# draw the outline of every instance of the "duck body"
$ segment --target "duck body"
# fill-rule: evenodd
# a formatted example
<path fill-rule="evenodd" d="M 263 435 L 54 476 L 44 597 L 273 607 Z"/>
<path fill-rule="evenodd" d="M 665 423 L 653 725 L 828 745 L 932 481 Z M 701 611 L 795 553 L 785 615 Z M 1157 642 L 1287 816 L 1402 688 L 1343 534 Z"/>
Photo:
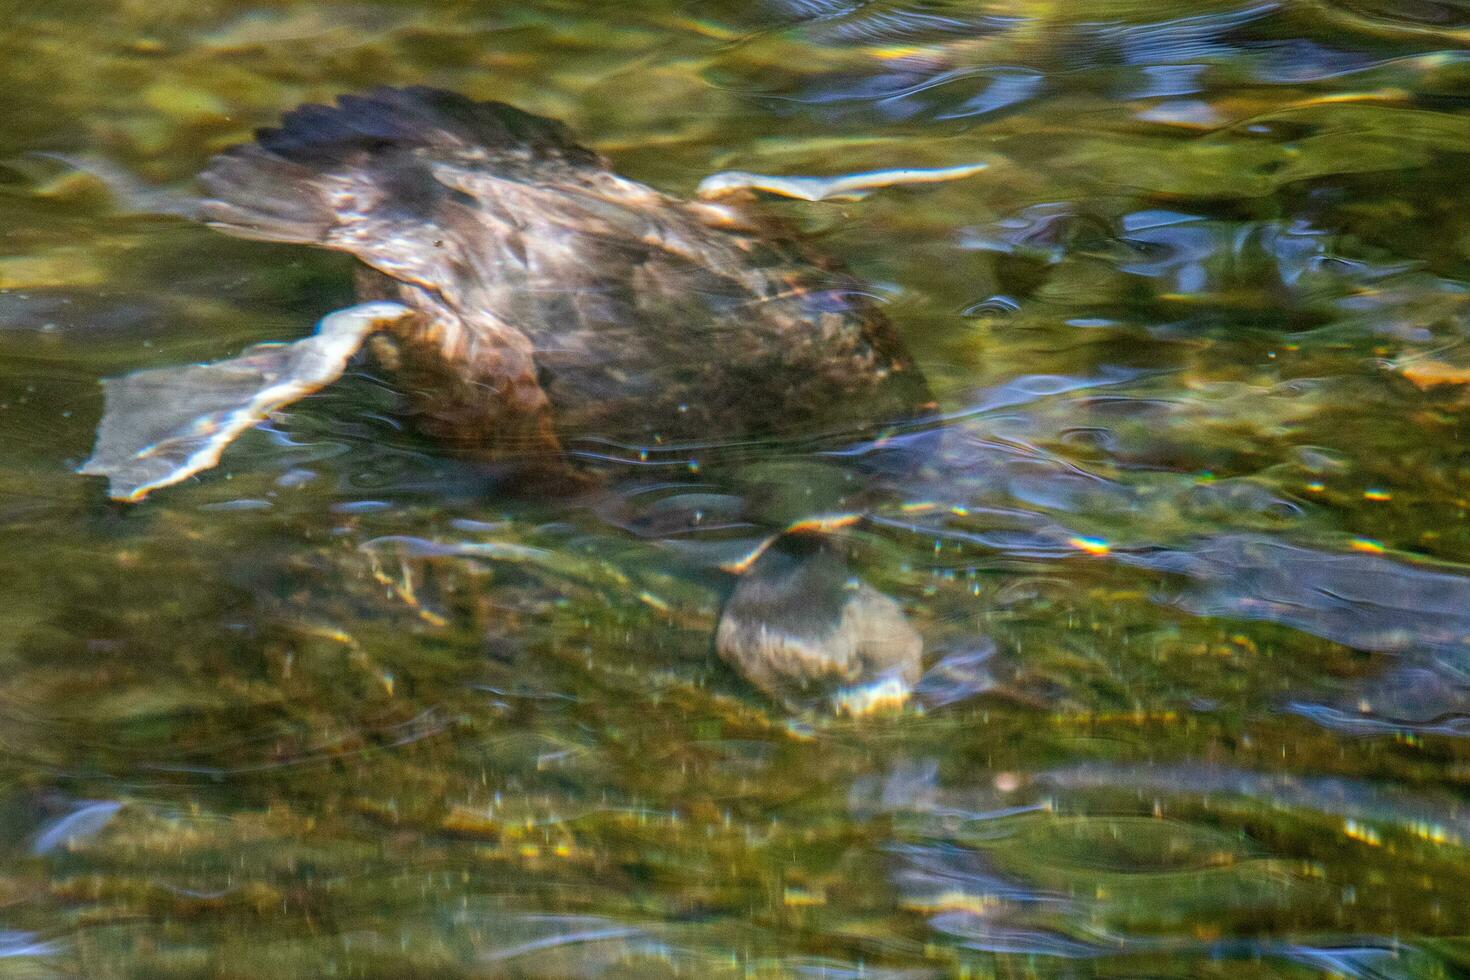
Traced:
<path fill-rule="evenodd" d="M 336 106 L 303 105 L 249 144 L 219 155 L 203 176 L 205 217 L 214 227 L 241 237 L 314 245 L 349 252 L 362 263 L 357 283 L 363 298 L 397 300 L 416 314 L 391 328 L 386 358 L 413 399 L 420 426 L 461 454 L 490 459 L 515 454 L 606 454 L 608 443 L 630 447 L 859 431 L 909 414 L 927 398 L 922 380 L 893 328 L 857 280 L 735 204 L 680 200 L 613 173 L 604 158 L 576 143 L 562 125 L 500 104 L 414 87 L 340 98 Z"/>

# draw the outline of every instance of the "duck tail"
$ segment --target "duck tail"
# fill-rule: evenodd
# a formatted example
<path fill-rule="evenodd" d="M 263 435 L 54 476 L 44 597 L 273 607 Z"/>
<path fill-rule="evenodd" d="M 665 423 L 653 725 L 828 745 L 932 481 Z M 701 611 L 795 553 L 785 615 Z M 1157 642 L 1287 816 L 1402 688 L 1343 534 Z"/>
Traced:
<path fill-rule="evenodd" d="M 334 222 L 334 213 L 320 175 L 305 167 L 272 156 L 254 145 L 235 148 L 216 157 L 200 180 L 208 196 L 202 206 L 202 215 L 211 226 L 233 236 L 264 241 L 310 244 L 326 244 L 328 234 Z"/>

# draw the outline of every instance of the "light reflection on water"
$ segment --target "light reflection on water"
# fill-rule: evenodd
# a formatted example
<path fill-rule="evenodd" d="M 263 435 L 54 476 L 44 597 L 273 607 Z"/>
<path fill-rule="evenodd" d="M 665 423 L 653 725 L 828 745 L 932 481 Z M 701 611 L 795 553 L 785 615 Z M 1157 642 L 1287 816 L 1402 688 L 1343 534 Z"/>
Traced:
<path fill-rule="evenodd" d="M 1429 976 L 1465 969 L 1470 545 L 1464 443 L 1470 228 L 1465 202 L 1470 18 L 1455 2 L 1378 3 L 702 2 L 639 5 L 191 4 L 164 2 L 9 12 L 0 127 L 0 562 L 0 969 L 21 975 L 924 976 L 1042 973 Z M 368 367 L 245 438 L 219 470 L 134 509 L 114 508 L 72 471 L 90 446 L 102 375 L 230 355 L 259 340 L 292 338 L 351 297 L 350 268 L 330 256 L 226 240 L 181 218 L 201 162 L 298 102 L 384 84 L 428 82 L 563 118 L 631 175 L 683 195 L 717 169 L 804 176 L 990 163 L 966 181 L 882 191 L 859 202 L 767 202 L 869 281 L 920 358 L 941 401 L 937 417 L 870 444 L 579 446 L 617 474 L 593 493 L 552 500 L 512 492 L 508 475 L 451 460 L 415 434 L 401 391 Z M 854 579 L 897 601 L 924 641 L 923 675 L 905 712 L 863 720 L 787 712 L 713 657 L 710 643 L 737 566 L 781 527 L 853 514 L 833 535 Z"/>

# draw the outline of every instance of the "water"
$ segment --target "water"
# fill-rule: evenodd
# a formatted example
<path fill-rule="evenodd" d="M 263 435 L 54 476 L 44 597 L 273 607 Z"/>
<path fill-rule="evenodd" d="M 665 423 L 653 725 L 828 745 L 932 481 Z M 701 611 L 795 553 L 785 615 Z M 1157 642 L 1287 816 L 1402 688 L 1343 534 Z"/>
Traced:
<path fill-rule="evenodd" d="M 1453 0 L 1260 3 L 996 2 L 292 3 L 73 1 L 5 6 L 0 145 L 0 976 L 684 976 L 898 977 L 1023 975 L 1448 976 L 1469 968 L 1470 460 L 1464 448 L 1470 374 L 1470 8 Z M 504 493 L 412 432 L 393 382 L 368 366 L 235 445 L 219 469 L 128 509 L 71 471 L 89 452 L 107 374 L 232 355 L 253 341 L 291 339 L 353 296 L 341 256 L 230 240 L 178 217 L 203 161 L 297 103 L 382 84 L 434 84 L 563 119 L 631 176 L 684 195 L 718 169 L 793 176 L 988 163 L 975 177 L 844 201 L 767 203 L 870 281 L 928 373 L 945 420 L 877 446 L 727 455 L 653 451 L 640 473 L 576 504 Z M 897 601 L 925 642 L 925 676 L 906 710 L 859 719 L 788 710 L 713 657 L 711 637 L 732 581 L 718 570 L 776 526 L 861 505 L 865 519 L 839 532 L 855 576 Z"/>

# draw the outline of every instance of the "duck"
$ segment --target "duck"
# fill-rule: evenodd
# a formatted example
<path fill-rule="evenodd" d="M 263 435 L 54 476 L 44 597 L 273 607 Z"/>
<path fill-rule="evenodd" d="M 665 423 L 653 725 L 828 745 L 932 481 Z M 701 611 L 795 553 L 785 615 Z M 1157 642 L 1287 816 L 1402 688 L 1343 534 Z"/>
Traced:
<path fill-rule="evenodd" d="M 427 87 L 383 88 L 296 108 L 247 143 L 218 154 L 201 175 L 200 217 L 211 227 L 234 237 L 331 249 L 354 256 L 358 304 L 323 316 L 313 334 L 292 342 L 259 344 L 226 361 L 143 370 L 104 381 L 104 409 L 93 452 L 79 472 L 107 478 L 109 497 L 130 504 L 213 467 L 233 440 L 263 419 L 340 378 L 358 352 L 368 348 L 412 402 L 415 424 L 449 453 L 479 462 L 513 461 L 529 470 L 585 474 L 620 448 L 796 439 L 856 439 L 925 412 L 933 403 L 922 373 L 869 286 L 738 193 L 686 200 L 618 174 L 606 158 L 578 142 L 564 124 L 503 104 Z M 847 683 L 885 671 L 897 657 L 905 684 L 915 677 L 917 636 L 905 631 L 892 600 L 873 591 L 847 590 L 831 544 L 800 539 L 772 548 L 740 587 L 720 628 L 722 654 L 765 688 L 834 671 Z M 820 578 L 822 622 L 774 623 L 804 614 L 791 588 Z M 868 656 L 862 624 L 881 626 L 883 652 Z M 793 565 L 791 553 L 814 557 Z"/>

